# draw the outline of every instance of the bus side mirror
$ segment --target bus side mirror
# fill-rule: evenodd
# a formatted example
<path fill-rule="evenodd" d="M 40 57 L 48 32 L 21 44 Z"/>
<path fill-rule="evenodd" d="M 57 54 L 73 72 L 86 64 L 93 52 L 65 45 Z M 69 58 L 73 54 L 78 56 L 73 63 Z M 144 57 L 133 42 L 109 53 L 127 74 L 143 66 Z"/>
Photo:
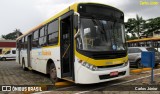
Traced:
<path fill-rule="evenodd" d="M 80 32 L 80 14 L 76 12 L 74 14 L 74 28 L 77 30 L 75 36 L 74 34 L 74 38 L 77 38 Z"/>

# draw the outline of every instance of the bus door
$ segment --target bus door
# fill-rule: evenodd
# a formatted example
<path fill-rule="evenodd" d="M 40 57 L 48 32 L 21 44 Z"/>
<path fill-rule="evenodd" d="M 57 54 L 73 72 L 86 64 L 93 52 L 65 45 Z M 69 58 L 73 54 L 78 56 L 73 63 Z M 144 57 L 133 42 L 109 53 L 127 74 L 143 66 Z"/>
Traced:
<path fill-rule="evenodd" d="M 20 56 L 21 48 L 21 40 L 19 40 L 18 43 L 17 47 L 18 45 L 18 61 L 20 65 L 21 63 L 21 59 L 20 61 L 21 56 L 20 58 L 21 54 Z"/>
<path fill-rule="evenodd" d="M 29 34 L 28 39 L 27 43 L 28 41 L 27 46 L 27 58 L 28 66 L 30 69 L 31 65 L 31 55 L 32 43 L 31 44 L 32 40 L 32 35 L 30 35 Z"/>
<path fill-rule="evenodd" d="M 61 74 L 62 78 L 67 78 L 69 80 L 74 80 L 74 46 L 73 41 L 74 43 L 73 26 L 73 13 L 75 12 L 71 11 L 67 13 L 62 16 L 61 15 L 60 26 L 60 51 L 61 55 L 60 53 L 61 61 Z"/>

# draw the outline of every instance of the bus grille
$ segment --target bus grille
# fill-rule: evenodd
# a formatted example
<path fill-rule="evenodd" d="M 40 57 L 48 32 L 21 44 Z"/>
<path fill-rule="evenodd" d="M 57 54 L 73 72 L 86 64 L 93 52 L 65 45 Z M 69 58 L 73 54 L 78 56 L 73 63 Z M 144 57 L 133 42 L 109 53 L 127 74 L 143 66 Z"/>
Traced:
<path fill-rule="evenodd" d="M 92 55 L 92 58 L 97 59 L 112 59 L 125 57 L 127 54 L 125 53 L 116 53 L 114 54 L 104 54 Z"/>
<path fill-rule="evenodd" d="M 123 64 L 110 65 L 104 66 L 96 66 L 99 68 L 108 68 L 121 66 L 125 63 L 121 63 Z"/>

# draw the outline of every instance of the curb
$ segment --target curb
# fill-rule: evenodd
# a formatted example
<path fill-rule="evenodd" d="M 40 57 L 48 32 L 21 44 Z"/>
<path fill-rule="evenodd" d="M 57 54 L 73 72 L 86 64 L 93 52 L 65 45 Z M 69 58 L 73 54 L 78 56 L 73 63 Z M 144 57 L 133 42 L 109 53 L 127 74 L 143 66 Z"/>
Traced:
<path fill-rule="evenodd" d="M 134 69 L 129 72 L 134 73 L 140 73 L 144 71 L 148 71 L 152 69 L 150 68 L 143 68 L 141 69 Z"/>
<path fill-rule="evenodd" d="M 56 81 L 55 86 L 66 86 L 74 84 L 73 83 L 66 81 L 62 82 L 57 82 Z"/>

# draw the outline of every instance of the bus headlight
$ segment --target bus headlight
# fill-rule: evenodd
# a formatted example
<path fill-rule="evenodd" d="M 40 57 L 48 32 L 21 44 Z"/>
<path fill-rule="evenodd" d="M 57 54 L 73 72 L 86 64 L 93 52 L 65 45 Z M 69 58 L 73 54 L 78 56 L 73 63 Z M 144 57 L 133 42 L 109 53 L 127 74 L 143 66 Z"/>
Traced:
<path fill-rule="evenodd" d="M 89 69 L 93 71 L 96 71 L 97 69 L 97 67 L 86 62 L 83 62 L 82 65 Z"/>

